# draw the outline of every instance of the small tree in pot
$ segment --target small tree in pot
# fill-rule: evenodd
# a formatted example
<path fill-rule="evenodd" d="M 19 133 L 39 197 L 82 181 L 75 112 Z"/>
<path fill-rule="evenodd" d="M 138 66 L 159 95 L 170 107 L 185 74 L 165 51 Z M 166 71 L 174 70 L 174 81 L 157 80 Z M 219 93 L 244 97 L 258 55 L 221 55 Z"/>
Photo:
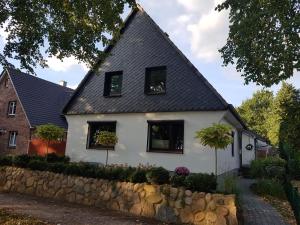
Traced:
<path fill-rule="evenodd" d="M 52 124 L 47 124 L 43 125 L 37 126 L 35 134 L 36 136 L 46 142 L 46 155 L 47 157 L 48 153 L 49 144 L 54 141 L 58 141 L 58 140 L 63 138 L 64 136 L 64 129 Z"/>
<path fill-rule="evenodd" d="M 118 139 L 115 133 L 113 132 L 105 131 L 101 131 L 95 135 L 95 139 L 96 143 L 101 145 L 107 147 L 106 162 L 105 166 L 106 165 L 107 167 L 108 161 L 108 154 L 109 148 L 113 148 L 118 141 Z"/>
<path fill-rule="evenodd" d="M 196 138 L 198 138 L 199 139 L 201 144 L 205 146 L 209 146 L 215 150 L 215 174 L 217 177 L 217 150 L 220 149 L 225 149 L 228 145 L 232 143 L 233 139 L 231 135 L 231 133 L 232 127 L 226 124 L 214 124 L 210 127 L 208 127 L 196 132 Z"/>

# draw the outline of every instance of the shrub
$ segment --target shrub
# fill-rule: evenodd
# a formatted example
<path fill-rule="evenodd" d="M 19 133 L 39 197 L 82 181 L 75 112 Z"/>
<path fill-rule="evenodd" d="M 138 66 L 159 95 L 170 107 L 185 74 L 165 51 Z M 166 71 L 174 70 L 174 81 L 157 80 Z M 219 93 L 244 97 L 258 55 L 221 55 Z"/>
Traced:
<path fill-rule="evenodd" d="M 185 187 L 190 190 L 192 191 L 205 192 L 211 192 L 215 190 L 217 185 L 216 176 L 212 174 L 211 175 L 198 173 L 199 174 L 192 174 L 186 177 L 185 180 Z"/>
<path fill-rule="evenodd" d="M 189 169 L 185 167 L 178 167 L 175 169 L 175 173 L 180 176 L 188 176 L 190 173 Z"/>
<path fill-rule="evenodd" d="M 267 166 L 266 168 L 265 166 L 266 176 L 268 178 L 272 178 L 280 180 L 283 180 L 285 176 L 285 168 L 280 166 Z"/>
<path fill-rule="evenodd" d="M 146 173 L 147 181 L 152 184 L 165 184 L 169 183 L 169 171 L 161 167 L 155 167 L 157 168 L 152 168 Z"/>
<path fill-rule="evenodd" d="M 284 168 L 286 164 L 286 161 L 278 157 L 269 157 L 265 159 L 260 159 L 254 160 L 251 162 L 250 171 L 251 176 L 255 178 L 271 178 L 267 171 L 266 170 L 267 167 L 275 166 Z"/>
<path fill-rule="evenodd" d="M 98 177 L 97 176 L 97 170 L 98 166 L 90 163 L 86 163 L 80 162 L 82 163 L 78 163 L 77 166 L 78 166 L 80 170 L 80 174 L 77 174 L 80 176 L 94 178 Z"/>
<path fill-rule="evenodd" d="M 50 172 L 57 173 L 63 173 L 66 168 L 66 164 L 65 164 L 61 162 L 57 162 L 55 163 L 49 163 L 48 165 L 48 169 Z"/>
<path fill-rule="evenodd" d="M 236 194 L 238 193 L 237 182 L 236 177 L 234 176 L 227 176 L 226 178 L 225 176 L 224 183 L 224 193 L 227 194 Z"/>
<path fill-rule="evenodd" d="M 138 170 L 135 170 L 132 174 L 130 178 L 130 182 L 135 183 L 142 183 L 147 182 L 146 174 L 146 170 L 140 169 L 136 169 Z"/>
<path fill-rule="evenodd" d="M 282 185 L 278 180 L 268 179 L 259 179 L 256 184 L 254 184 L 252 188 L 253 188 L 254 192 L 255 192 L 260 195 L 268 195 L 282 199 L 285 199 L 286 197 L 284 189 Z"/>
<path fill-rule="evenodd" d="M 300 160 L 298 159 L 291 159 L 288 164 L 289 171 L 293 178 L 297 180 L 300 180 Z"/>
<path fill-rule="evenodd" d="M 186 176 L 183 176 L 175 174 L 175 175 L 172 176 L 170 180 L 171 185 L 175 187 L 181 187 L 185 185 L 185 180 Z"/>
<path fill-rule="evenodd" d="M 69 163 L 71 164 L 66 164 L 66 167 L 64 171 L 64 174 L 69 175 L 82 176 L 82 167 L 77 163 Z"/>
<path fill-rule="evenodd" d="M 30 156 L 26 154 L 27 155 L 19 155 L 15 157 L 14 158 L 13 163 L 15 166 L 24 168 L 27 167 L 28 164 L 31 159 L 31 157 Z"/>
<path fill-rule="evenodd" d="M 38 170 L 43 171 L 48 169 L 48 165 L 47 162 L 38 160 L 32 160 L 27 164 L 28 168 L 29 168 L 33 170 Z"/>
<path fill-rule="evenodd" d="M 1 156 L 0 159 L 0 166 L 11 166 L 13 163 L 13 157 L 9 156 Z"/>
<path fill-rule="evenodd" d="M 49 153 L 51 154 L 47 154 L 45 158 L 46 158 L 49 163 L 61 162 L 68 163 L 70 160 L 70 158 L 66 156 L 58 156 L 58 155 L 54 153 Z"/>

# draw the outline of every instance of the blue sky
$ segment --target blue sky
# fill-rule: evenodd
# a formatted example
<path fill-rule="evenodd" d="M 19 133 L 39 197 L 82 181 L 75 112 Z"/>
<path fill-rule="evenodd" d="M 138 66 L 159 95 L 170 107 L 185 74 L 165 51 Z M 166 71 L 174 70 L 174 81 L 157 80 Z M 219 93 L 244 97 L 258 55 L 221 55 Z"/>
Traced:
<path fill-rule="evenodd" d="M 262 88 L 253 84 L 245 85 L 243 79 L 233 66 L 229 67 L 222 67 L 222 61 L 218 49 L 225 44 L 228 32 L 228 16 L 227 12 L 219 13 L 213 10 L 220 0 L 140 0 L 138 1 L 147 12 L 162 29 L 169 34 L 170 38 L 226 100 L 235 106 L 241 105 L 242 101 L 250 97 L 253 92 Z M 35 70 L 39 77 L 57 83 L 61 80 L 66 80 L 69 87 L 75 88 L 83 78 L 87 71 L 87 66 L 80 64 L 73 58 L 66 59 L 62 62 L 54 58 L 48 60 L 49 68 L 44 69 L 38 68 Z M 287 81 L 300 89 L 300 74 L 296 73 L 293 78 Z M 5 42 L 5 34 L 3 30 L 0 30 L 0 48 L 1 50 Z M 280 85 L 275 85 L 270 89 L 277 91 Z"/>

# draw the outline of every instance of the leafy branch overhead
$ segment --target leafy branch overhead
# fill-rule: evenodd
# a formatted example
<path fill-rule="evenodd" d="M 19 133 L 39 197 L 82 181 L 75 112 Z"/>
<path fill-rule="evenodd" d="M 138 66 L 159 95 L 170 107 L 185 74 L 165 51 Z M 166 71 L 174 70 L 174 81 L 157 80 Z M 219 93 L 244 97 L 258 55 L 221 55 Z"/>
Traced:
<path fill-rule="evenodd" d="M 11 60 L 16 60 L 20 63 L 20 67 L 32 73 L 34 68 L 38 65 L 44 67 L 48 66 L 44 55 L 55 56 L 61 59 L 72 56 L 81 61 L 90 65 L 94 64 L 97 59 L 103 57 L 102 46 L 108 46 L 111 36 L 117 35 L 122 23 L 121 13 L 123 13 L 126 6 L 135 7 L 135 0 L 87 0 L 83 1 L 57 0 L 43 0 L 23 1 L 8 0 L 0 2 L 0 27 L 4 28 L 8 35 L 4 49 L 0 56 L 0 63 L 5 66 L 11 64 Z"/>
<path fill-rule="evenodd" d="M 300 5 L 299 0 L 280 0 L 282 1 L 267 0 L 263 1 L 259 0 L 226 0 L 215 8 L 219 11 L 230 10 L 229 16 L 230 26 L 229 34 L 225 46 L 219 50 L 222 56 L 224 65 L 235 64 L 237 71 L 242 72 L 242 75 L 245 79 L 245 83 L 253 82 L 264 86 L 269 87 L 293 76 L 293 73 L 300 70 L 300 38 L 299 34 L 300 30 Z"/>

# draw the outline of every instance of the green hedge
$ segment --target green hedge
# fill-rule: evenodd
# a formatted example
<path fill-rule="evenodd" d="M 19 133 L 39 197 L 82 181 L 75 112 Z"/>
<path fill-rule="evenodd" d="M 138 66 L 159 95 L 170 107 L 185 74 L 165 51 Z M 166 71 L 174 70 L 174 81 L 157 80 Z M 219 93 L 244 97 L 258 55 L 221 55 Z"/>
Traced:
<path fill-rule="evenodd" d="M 251 177 L 256 178 L 275 178 L 281 180 L 284 178 L 285 174 L 285 170 L 286 162 L 284 159 L 277 157 L 267 157 L 269 158 L 253 160 L 251 163 L 250 168 L 250 173 Z"/>
<path fill-rule="evenodd" d="M 166 184 L 170 184 L 173 186 L 178 187 L 183 186 L 192 191 L 207 192 L 212 192 L 216 190 L 217 183 L 216 182 L 216 177 L 213 175 L 199 173 L 186 176 L 180 176 L 175 174 L 171 178 L 169 171 L 161 167 L 144 168 L 126 167 L 119 167 L 111 166 L 105 167 L 95 164 L 79 162 L 79 163 L 69 162 L 69 157 L 61 157 L 51 154 L 45 157 L 22 155 L 14 157 L 6 156 L 0 157 L 0 166 L 12 166 L 31 169 L 32 170 L 47 171 L 69 175 L 79 176 L 91 178 L 112 180 L 117 181 L 137 183 Z"/>
<path fill-rule="evenodd" d="M 283 185 L 280 181 L 272 179 L 259 179 L 252 187 L 252 188 L 257 194 L 265 196 L 266 195 L 272 196 L 281 199 L 286 199 L 285 191 Z"/>

